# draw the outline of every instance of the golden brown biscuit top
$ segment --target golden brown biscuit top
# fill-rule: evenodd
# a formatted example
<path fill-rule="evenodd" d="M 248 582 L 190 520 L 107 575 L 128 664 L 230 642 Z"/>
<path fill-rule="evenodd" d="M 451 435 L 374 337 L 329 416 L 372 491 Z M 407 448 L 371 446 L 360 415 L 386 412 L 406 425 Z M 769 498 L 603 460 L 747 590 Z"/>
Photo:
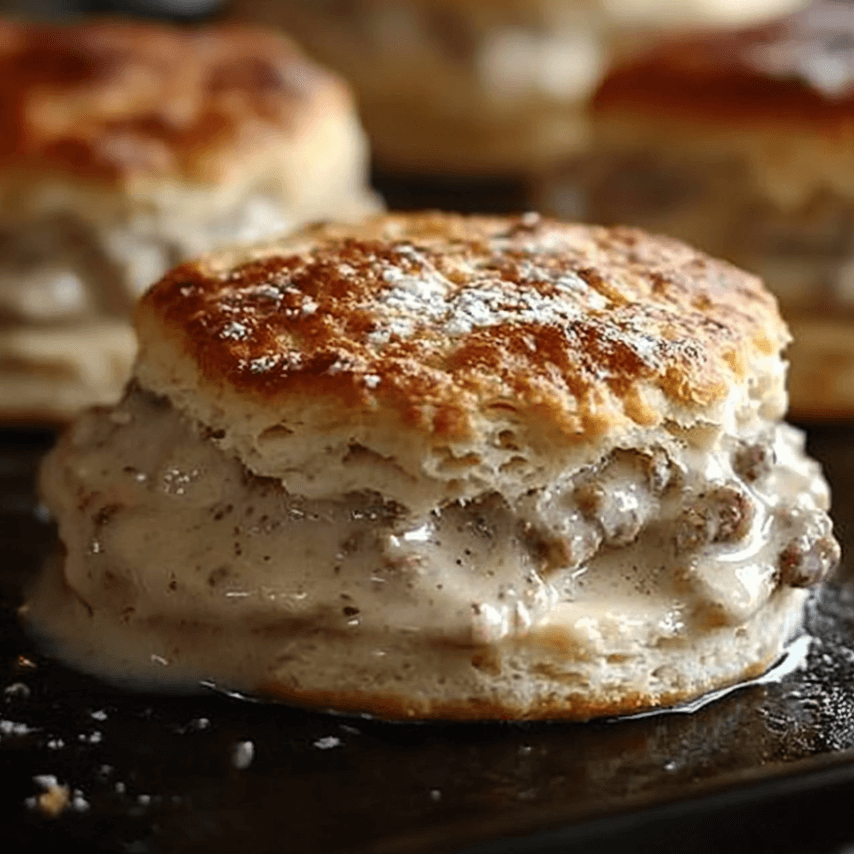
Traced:
<path fill-rule="evenodd" d="M 443 435 L 469 435 L 471 414 L 495 409 L 550 419 L 562 433 L 595 433 L 596 401 L 610 394 L 622 399 L 629 417 L 643 424 L 657 420 L 636 394 L 640 386 L 658 386 L 670 399 L 694 408 L 725 398 L 730 384 L 744 379 L 754 357 L 778 353 L 787 336 L 774 300 L 757 278 L 668 238 L 649 236 L 637 230 L 564 224 L 529 215 L 513 219 L 435 214 L 379 216 L 356 226 L 317 226 L 242 256 L 224 252 L 177 267 L 143 297 L 138 316 L 142 340 L 165 337 L 195 363 L 205 382 L 273 406 L 287 398 L 329 399 L 364 413 L 391 408 L 402 422 Z"/>
<path fill-rule="evenodd" d="M 0 23 L 0 165 L 9 170 L 37 171 L 58 170 L 84 178 L 120 183 L 139 177 L 163 177 L 207 182 L 222 180 L 251 150 L 298 132 L 301 114 L 322 92 L 331 90 L 346 104 L 346 93 L 338 79 L 308 61 L 291 41 L 263 30 L 232 25 L 193 29 L 146 23 L 111 20 L 68 25 Z"/>
<path fill-rule="evenodd" d="M 769 24 L 665 42 L 612 70 L 593 99 L 594 110 L 602 114 L 613 110 L 644 113 L 655 110 L 707 121 L 807 123 L 838 130 L 847 127 L 854 112 L 854 5 L 846 0 L 818 0 L 803 10 Z"/>

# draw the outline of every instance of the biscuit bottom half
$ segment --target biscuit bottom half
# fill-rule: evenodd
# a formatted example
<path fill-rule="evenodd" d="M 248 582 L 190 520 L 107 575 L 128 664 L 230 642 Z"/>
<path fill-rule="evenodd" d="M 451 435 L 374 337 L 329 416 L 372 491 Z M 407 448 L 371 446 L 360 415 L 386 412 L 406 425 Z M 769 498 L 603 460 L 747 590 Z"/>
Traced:
<path fill-rule="evenodd" d="M 116 408 L 91 410 L 62 439 L 42 469 L 42 492 L 58 523 L 62 547 L 30 592 L 21 616 L 46 647 L 71 664 L 120 684 L 187 690 L 206 682 L 320 707 L 400 719 L 584 719 L 677 703 L 759 674 L 780 656 L 788 640 L 799 631 L 807 588 L 823 579 L 839 558 L 826 513 L 829 493 L 817 465 L 804 455 L 802 434 L 785 424 L 766 422 L 751 436 L 734 437 L 714 427 L 658 430 L 647 446 L 609 450 L 601 460 L 511 500 L 494 491 L 417 513 L 370 490 L 310 499 L 290 493 L 279 479 L 258 477 L 217 447 L 217 434 L 184 418 L 170 403 L 134 386 Z"/>

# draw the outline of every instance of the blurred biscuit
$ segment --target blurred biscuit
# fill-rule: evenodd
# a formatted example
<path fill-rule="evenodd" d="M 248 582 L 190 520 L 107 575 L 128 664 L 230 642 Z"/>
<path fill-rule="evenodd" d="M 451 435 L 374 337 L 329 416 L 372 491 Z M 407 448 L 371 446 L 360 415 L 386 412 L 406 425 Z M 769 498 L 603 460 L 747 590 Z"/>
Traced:
<path fill-rule="evenodd" d="M 535 173 L 570 153 L 586 147 L 589 135 L 583 103 L 605 72 L 613 51 L 622 51 L 661 28 L 761 16 L 796 4 L 797 0 L 765 0 L 759 3 L 706 2 L 678 3 L 673 0 L 637 0 L 627 4 L 617 0 L 488 0 L 365 0 L 306 3 L 299 0 L 237 0 L 231 4 L 231 14 L 281 26 L 297 35 L 316 56 L 345 75 L 355 88 L 377 162 L 391 172 L 416 174 L 525 175 Z"/>
<path fill-rule="evenodd" d="M 364 213 L 378 205 L 365 184 L 367 148 L 348 90 L 338 78 L 307 60 L 290 40 L 261 30 L 236 26 L 193 29 L 115 21 L 96 21 L 69 26 L 0 22 L 0 277 L 0 418 L 25 421 L 63 420 L 84 404 L 115 398 L 126 378 L 133 355 L 133 338 L 128 321 L 138 294 L 173 263 L 221 243 L 258 238 L 322 216 Z"/>
<path fill-rule="evenodd" d="M 820 0 L 805 10 L 767 25 L 666 42 L 613 70 L 594 95 L 591 108 L 595 141 L 590 153 L 565 171 L 543 179 L 536 197 L 543 210 L 609 223 L 625 223 L 676 236 L 761 275 L 777 296 L 795 339 L 790 351 L 792 412 L 804 417 L 854 416 L 854 334 L 840 336 L 839 330 L 854 319 L 854 183 L 850 126 L 854 111 L 854 5 L 836 0 Z"/>

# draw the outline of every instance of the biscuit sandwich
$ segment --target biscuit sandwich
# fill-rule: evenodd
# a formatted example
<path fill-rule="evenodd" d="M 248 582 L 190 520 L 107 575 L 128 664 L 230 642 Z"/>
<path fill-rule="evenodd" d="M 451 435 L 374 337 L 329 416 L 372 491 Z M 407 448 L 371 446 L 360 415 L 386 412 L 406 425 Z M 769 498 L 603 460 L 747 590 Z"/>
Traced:
<path fill-rule="evenodd" d="M 280 26 L 299 37 L 316 56 L 343 74 L 354 85 L 377 163 L 391 174 L 470 176 L 527 176 L 588 145 L 588 132 L 584 103 L 606 70 L 612 52 L 644 38 L 640 33 L 693 23 L 713 23 L 754 18 L 792 7 L 799 0 L 764 0 L 756 4 L 716 0 L 679 3 L 674 0 L 480 0 L 358 0 L 354 2 L 305 3 L 300 0 L 234 1 L 230 14 Z"/>
<path fill-rule="evenodd" d="M 65 421 L 82 405 L 116 399 L 127 378 L 135 349 L 130 320 L 136 299 L 148 285 L 178 261 L 226 241 L 259 239 L 320 217 L 362 215 L 378 206 L 366 183 L 367 146 L 348 89 L 339 78 L 309 61 L 290 40 L 258 29 L 234 26 L 187 29 L 138 22 L 96 21 L 65 25 L 0 22 L 0 395 L 0 418 L 10 422 Z"/>
<path fill-rule="evenodd" d="M 760 275 L 780 300 L 782 313 L 792 330 L 790 389 L 792 412 L 801 417 L 851 417 L 854 412 L 854 309 L 854 177 L 849 126 L 854 112 L 854 6 L 838 0 L 819 0 L 805 10 L 768 24 L 667 41 L 612 70 L 591 101 L 594 144 L 589 153 L 563 171 L 544 178 L 535 197 L 538 204 L 554 214 L 583 216 L 595 222 L 624 223 L 675 236 Z"/>
<path fill-rule="evenodd" d="M 400 719 L 583 719 L 675 704 L 759 674 L 774 663 L 798 628 L 808 591 L 832 570 L 839 556 L 827 512 L 830 497 L 818 466 L 804 454 L 802 433 L 784 424 L 786 328 L 760 280 L 676 242 L 635 231 L 556 223 L 537 217 L 487 218 L 415 213 L 371 218 L 355 226 L 321 225 L 272 243 L 218 252 L 174 269 L 145 295 L 136 314 L 140 349 L 132 380 L 118 406 L 85 413 L 50 454 L 41 473 L 42 496 L 58 522 L 63 553 L 48 565 L 22 611 L 27 624 L 68 662 L 115 680 L 181 688 L 208 682 L 312 706 Z"/>

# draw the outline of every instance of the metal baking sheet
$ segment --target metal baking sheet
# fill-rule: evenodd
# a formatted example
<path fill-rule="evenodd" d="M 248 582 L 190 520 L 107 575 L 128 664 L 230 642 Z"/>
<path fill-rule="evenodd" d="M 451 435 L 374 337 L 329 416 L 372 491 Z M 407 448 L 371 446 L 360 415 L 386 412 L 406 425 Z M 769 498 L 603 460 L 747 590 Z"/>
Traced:
<path fill-rule="evenodd" d="M 40 657 L 14 619 L 21 589 L 53 544 L 53 532 L 38 510 L 33 481 L 38 459 L 51 442 L 50 434 L 0 432 L 0 689 L 0 767 L 5 793 L 0 810 L 0 851 L 33 851 L 79 842 L 87 852 L 370 852 L 400 854 L 456 851 L 483 854 L 516 851 L 612 850 L 715 851 L 749 844 L 750 850 L 803 851 L 842 851 L 849 836 L 846 806 L 854 793 L 854 577 L 847 552 L 838 580 L 811 603 L 807 633 L 776 677 L 739 688 L 695 710 L 580 724 L 391 724 L 363 718 L 317 713 L 210 692 L 192 697 L 127 694 Z M 842 541 L 850 545 L 854 528 L 854 429 L 834 427 L 811 430 L 811 449 L 825 464 L 836 496 L 834 514 Z M 68 790 L 68 806 L 54 819 L 41 810 L 39 798 L 54 781 Z"/>

